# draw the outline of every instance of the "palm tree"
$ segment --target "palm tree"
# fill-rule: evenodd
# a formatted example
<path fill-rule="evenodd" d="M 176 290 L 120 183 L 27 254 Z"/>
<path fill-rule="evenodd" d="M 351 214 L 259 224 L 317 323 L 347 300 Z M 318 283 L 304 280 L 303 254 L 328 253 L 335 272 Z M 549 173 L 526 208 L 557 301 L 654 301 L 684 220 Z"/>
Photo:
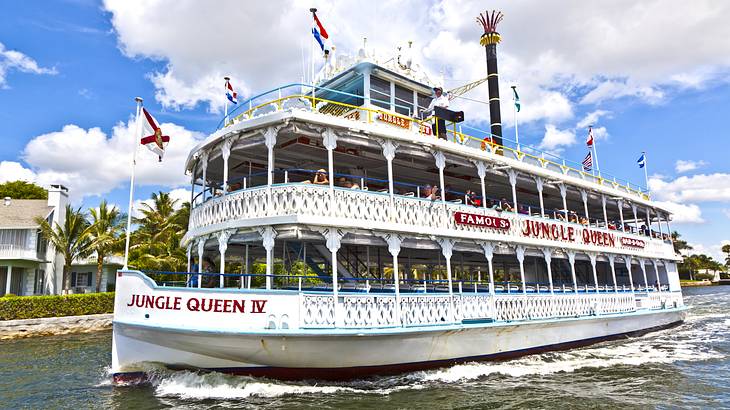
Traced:
<path fill-rule="evenodd" d="M 64 258 L 64 264 L 62 276 L 63 288 L 63 293 L 67 294 L 71 286 L 69 272 L 73 261 L 78 258 L 87 257 L 90 251 L 89 224 L 83 212 L 79 209 L 73 209 L 70 205 L 66 205 L 65 211 L 66 217 L 63 226 L 56 223 L 54 227 L 45 219 L 38 217 L 35 220 L 40 227 L 41 235 L 53 245 L 58 253 L 62 254 Z"/>
<path fill-rule="evenodd" d="M 102 200 L 97 209 L 91 207 L 90 211 L 92 219 L 90 229 L 90 249 L 96 253 L 97 261 L 96 292 L 100 292 L 103 267 L 105 257 L 120 246 L 120 240 L 122 229 L 122 220 L 119 211 L 114 207 L 109 207 L 106 200 Z"/>
<path fill-rule="evenodd" d="M 133 233 L 133 244 L 130 251 L 131 264 L 139 269 L 161 270 L 168 271 L 183 271 L 186 267 L 186 250 L 180 247 L 180 240 L 186 234 L 190 210 L 190 206 L 188 202 L 183 203 L 177 210 L 177 200 L 172 199 L 167 192 L 152 193 L 151 203 L 144 203 L 140 210 L 142 217 L 134 218 L 134 222 L 140 227 Z"/>

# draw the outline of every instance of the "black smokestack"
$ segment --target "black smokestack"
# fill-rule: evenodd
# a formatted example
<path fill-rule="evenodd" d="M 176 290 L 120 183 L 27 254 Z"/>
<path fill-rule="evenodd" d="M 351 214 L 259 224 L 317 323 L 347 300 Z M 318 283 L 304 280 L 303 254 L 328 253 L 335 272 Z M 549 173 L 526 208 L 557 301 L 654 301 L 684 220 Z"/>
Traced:
<path fill-rule="evenodd" d="M 500 35 L 496 30 L 497 24 L 502 20 L 503 16 L 502 12 L 492 11 L 491 15 L 487 12 L 480 14 L 477 20 L 484 29 L 484 33 L 481 37 L 480 44 L 485 46 L 488 77 L 487 81 L 489 94 L 490 119 L 491 133 L 494 137 L 494 142 L 502 146 L 502 131 L 499 92 L 499 87 L 497 59 L 497 52 L 496 47 L 501 39 Z"/>

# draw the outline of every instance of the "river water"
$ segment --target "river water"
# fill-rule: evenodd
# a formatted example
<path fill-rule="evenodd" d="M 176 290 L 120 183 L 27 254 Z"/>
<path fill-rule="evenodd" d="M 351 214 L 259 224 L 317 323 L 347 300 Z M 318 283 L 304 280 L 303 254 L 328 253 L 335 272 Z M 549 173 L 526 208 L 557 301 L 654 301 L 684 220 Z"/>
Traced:
<path fill-rule="evenodd" d="M 0 342 L 0 408 L 120 408 L 149 409 L 173 407 L 186 409 L 275 407 L 280 408 L 521 408 L 656 408 L 730 408 L 730 286 L 719 287 L 692 288 L 685 291 L 685 302 L 691 306 L 687 321 L 678 327 L 631 339 L 608 342 L 570 351 L 546 353 L 503 362 L 462 364 L 445 369 L 343 383 L 322 382 L 294 383 L 208 373 L 159 371 L 149 386 L 112 387 L 109 374 L 111 333 L 46 337 Z"/>

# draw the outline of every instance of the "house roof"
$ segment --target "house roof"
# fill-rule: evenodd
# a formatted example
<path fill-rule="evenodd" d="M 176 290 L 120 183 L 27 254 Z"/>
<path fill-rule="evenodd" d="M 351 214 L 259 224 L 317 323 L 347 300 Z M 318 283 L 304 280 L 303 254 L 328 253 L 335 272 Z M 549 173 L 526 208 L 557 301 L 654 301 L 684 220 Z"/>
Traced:
<path fill-rule="evenodd" d="M 7 206 L 0 198 L 0 229 L 10 229 L 35 228 L 39 225 L 33 220 L 37 217 L 45 218 L 53 211 L 53 207 L 48 205 L 47 200 L 43 200 L 37 199 L 33 200 L 27 199 L 12 199 Z"/>

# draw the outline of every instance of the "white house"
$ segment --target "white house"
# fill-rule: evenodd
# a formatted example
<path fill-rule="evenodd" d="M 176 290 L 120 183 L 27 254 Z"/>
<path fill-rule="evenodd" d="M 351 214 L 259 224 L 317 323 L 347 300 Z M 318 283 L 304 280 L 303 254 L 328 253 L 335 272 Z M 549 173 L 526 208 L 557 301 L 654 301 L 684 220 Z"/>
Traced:
<path fill-rule="evenodd" d="M 32 200 L 4 198 L 0 207 L 0 296 L 10 293 L 20 295 L 61 294 L 63 287 L 62 281 L 63 273 L 63 257 L 55 252 L 55 248 L 40 236 L 39 226 L 35 221 L 36 217 L 44 218 L 54 227 L 56 223 L 63 225 L 65 218 L 65 207 L 68 203 L 68 189 L 61 185 L 51 185 L 47 200 Z M 72 266 L 72 293 L 80 293 L 94 291 L 96 282 L 96 262 L 95 257 L 76 262 Z M 107 258 L 104 268 L 101 291 L 114 287 L 116 269 L 122 265 L 120 257 Z"/>

